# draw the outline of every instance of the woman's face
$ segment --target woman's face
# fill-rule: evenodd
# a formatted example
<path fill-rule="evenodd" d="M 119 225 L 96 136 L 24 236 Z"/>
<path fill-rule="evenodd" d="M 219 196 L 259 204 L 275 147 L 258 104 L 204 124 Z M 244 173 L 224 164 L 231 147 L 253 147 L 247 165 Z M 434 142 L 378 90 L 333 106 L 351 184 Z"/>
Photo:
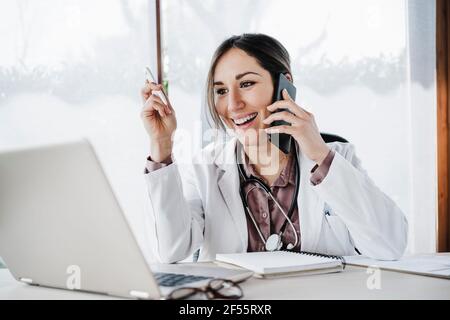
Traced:
<path fill-rule="evenodd" d="M 214 75 L 214 86 L 215 106 L 218 113 L 228 128 L 233 129 L 236 133 L 239 140 L 245 145 L 257 145 L 262 139 L 268 137 L 263 129 L 269 127 L 263 123 L 264 119 L 270 115 L 266 107 L 271 104 L 274 90 L 272 79 L 270 73 L 259 65 L 256 59 L 250 56 L 244 51 L 240 49 L 234 48 L 224 54 L 219 60 L 216 67 Z"/>

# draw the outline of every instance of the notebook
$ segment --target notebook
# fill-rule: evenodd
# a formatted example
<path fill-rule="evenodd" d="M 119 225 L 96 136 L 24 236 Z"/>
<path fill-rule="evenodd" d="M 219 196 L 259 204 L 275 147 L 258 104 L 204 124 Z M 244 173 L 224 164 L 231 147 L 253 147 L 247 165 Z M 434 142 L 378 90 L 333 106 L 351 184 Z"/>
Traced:
<path fill-rule="evenodd" d="M 272 252 L 254 252 L 231 254 L 216 254 L 216 262 L 220 264 L 225 263 L 241 267 L 253 271 L 255 276 L 264 278 L 280 276 L 300 275 L 302 274 L 307 275 L 314 274 L 338 272 L 342 271 L 345 264 L 342 257 L 323 255 L 315 253 L 303 252 L 278 251 Z"/>
<path fill-rule="evenodd" d="M 367 267 L 376 267 L 387 270 L 435 277 L 447 279 L 450 279 L 450 253 L 442 253 L 440 254 L 421 254 L 405 256 L 398 260 L 394 261 L 385 261 L 372 259 L 362 256 L 351 256 L 345 257 L 347 264 L 351 265 Z"/>

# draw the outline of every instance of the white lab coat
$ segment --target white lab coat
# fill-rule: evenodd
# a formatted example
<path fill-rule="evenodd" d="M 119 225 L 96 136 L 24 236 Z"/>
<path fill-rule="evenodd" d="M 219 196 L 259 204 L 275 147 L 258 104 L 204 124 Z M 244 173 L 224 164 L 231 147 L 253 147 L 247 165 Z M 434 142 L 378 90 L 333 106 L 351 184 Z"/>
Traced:
<path fill-rule="evenodd" d="M 235 157 L 235 147 L 237 139 L 233 138 L 229 142 L 218 145 L 210 144 L 193 160 L 193 164 L 183 169 L 175 162 L 168 166 L 149 173 L 145 175 L 154 223 L 157 241 L 155 250 L 159 262 L 170 263 L 186 259 L 200 248 L 199 261 L 214 260 L 216 253 L 235 253 L 246 252 L 248 243 L 246 215 L 239 193 L 239 177 Z M 351 144 L 335 142 L 328 144 L 336 152 L 328 173 L 324 180 L 315 187 L 310 182 L 311 170 L 315 164 L 299 151 L 299 159 L 301 174 L 298 202 L 301 242 L 301 250 L 336 255 L 356 255 L 355 247 L 362 254 L 372 258 L 390 260 L 401 257 L 407 244 L 407 220 L 396 204 L 378 188 L 374 184 L 362 168 Z"/>

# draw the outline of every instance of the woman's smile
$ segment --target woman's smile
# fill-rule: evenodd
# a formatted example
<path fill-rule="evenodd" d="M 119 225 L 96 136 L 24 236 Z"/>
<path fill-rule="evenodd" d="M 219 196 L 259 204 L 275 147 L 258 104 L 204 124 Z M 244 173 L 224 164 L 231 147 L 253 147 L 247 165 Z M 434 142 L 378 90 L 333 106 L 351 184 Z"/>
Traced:
<path fill-rule="evenodd" d="M 233 117 L 232 120 L 236 129 L 245 130 L 251 127 L 253 127 L 257 124 L 258 112 L 254 112 L 249 114 L 244 114 L 237 116 Z"/>

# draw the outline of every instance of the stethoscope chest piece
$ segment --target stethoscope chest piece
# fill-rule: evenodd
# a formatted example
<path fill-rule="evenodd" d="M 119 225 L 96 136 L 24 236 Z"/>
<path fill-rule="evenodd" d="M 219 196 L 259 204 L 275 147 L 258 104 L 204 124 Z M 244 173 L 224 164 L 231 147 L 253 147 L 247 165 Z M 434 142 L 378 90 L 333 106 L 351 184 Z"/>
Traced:
<path fill-rule="evenodd" d="M 281 249 L 282 245 L 281 238 L 278 234 L 272 234 L 266 241 L 265 246 L 267 251 L 275 251 Z"/>

